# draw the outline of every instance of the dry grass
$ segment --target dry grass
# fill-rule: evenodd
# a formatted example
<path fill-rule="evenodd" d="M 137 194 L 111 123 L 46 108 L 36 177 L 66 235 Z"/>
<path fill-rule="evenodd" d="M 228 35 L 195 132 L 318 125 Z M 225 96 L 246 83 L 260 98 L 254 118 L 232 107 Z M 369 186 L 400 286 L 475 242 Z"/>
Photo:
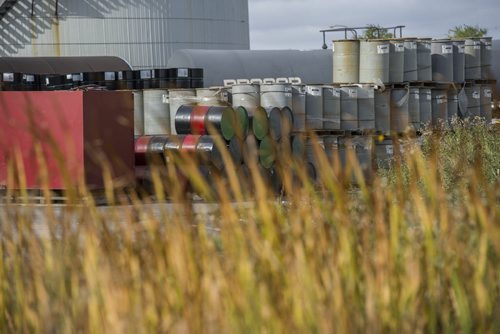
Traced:
<path fill-rule="evenodd" d="M 340 170 L 338 161 L 330 162 L 320 155 L 322 188 L 318 190 L 309 183 L 300 165 L 290 160 L 281 170 L 288 195 L 286 205 L 275 199 L 258 173 L 256 166 L 252 166 L 253 206 L 233 204 L 244 200 L 247 187 L 241 188 L 235 173 L 230 170 L 228 182 L 218 181 L 214 187 L 205 184 L 192 162 L 182 160 L 183 170 L 205 197 L 216 198 L 220 208 L 211 216 L 195 214 L 176 183 L 175 170 L 153 172 L 158 198 L 172 197 L 179 204 L 156 215 L 146 201 L 132 194 L 133 206 L 117 206 L 105 211 L 95 206 L 91 200 L 65 207 L 56 218 L 54 206 L 47 206 L 44 215 L 48 222 L 49 234 L 42 236 L 35 231 L 33 212 L 30 208 L 9 204 L 0 213 L 0 332 L 106 333 L 179 332 L 302 332 L 351 333 L 355 332 L 496 333 L 500 332 L 500 220 L 498 206 L 500 195 L 498 134 L 474 126 L 473 135 L 458 125 L 453 133 L 431 137 L 423 150 L 407 150 L 402 164 L 366 183 L 352 153 L 348 169 Z M 345 181 L 354 173 L 360 185 L 355 192 Z M 108 190 L 108 201 L 119 204 L 122 197 Z M 84 187 L 77 187 L 75 198 L 86 194 Z"/>

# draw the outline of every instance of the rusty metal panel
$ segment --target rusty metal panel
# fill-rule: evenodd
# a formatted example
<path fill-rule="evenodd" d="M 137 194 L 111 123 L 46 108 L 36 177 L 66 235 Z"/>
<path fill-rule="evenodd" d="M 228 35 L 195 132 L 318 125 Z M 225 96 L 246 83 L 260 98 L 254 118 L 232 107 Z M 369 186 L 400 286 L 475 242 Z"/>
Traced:
<path fill-rule="evenodd" d="M 41 189 L 45 169 L 48 174 L 46 180 L 50 189 L 64 189 L 85 178 L 88 186 L 92 188 L 103 188 L 102 169 L 100 162 L 107 161 L 115 179 L 120 181 L 122 185 L 133 185 L 132 176 L 134 165 L 133 122 L 133 102 L 131 92 L 73 92 L 62 91 L 58 92 L 0 92 L 0 113 L 2 117 L 0 124 L 0 186 L 7 186 L 9 162 L 17 161 L 17 171 L 26 182 L 25 187 L 29 189 Z M 15 187 L 24 186 L 19 182 L 15 182 Z"/>

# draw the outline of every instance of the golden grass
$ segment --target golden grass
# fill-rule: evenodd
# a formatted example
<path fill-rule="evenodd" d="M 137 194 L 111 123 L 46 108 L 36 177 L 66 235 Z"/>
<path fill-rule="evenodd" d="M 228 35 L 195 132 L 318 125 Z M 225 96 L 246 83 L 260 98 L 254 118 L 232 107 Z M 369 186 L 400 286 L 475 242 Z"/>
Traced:
<path fill-rule="evenodd" d="M 349 154 L 349 166 L 341 171 L 338 161 L 329 162 L 323 154 L 319 155 L 321 188 L 311 185 L 300 163 L 289 160 L 280 168 L 287 194 L 285 205 L 271 194 L 267 182 L 260 177 L 256 165 L 251 166 L 253 194 L 240 186 L 236 173 L 229 167 L 229 182 L 221 179 L 209 186 L 198 173 L 195 163 L 185 160 L 179 162 L 199 193 L 216 201 L 218 208 L 211 214 L 197 214 L 177 183 L 175 168 L 153 171 L 154 186 L 158 199 L 172 198 L 176 205 L 154 212 L 148 201 L 131 192 L 132 206 L 119 205 L 124 197 L 110 190 L 106 192 L 109 202 L 118 204 L 106 210 L 95 205 L 90 196 L 59 209 L 49 204 L 43 211 L 49 233 L 42 234 L 37 231 L 33 207 L 8 204 L 0 211 L 0 332 L 109 333 L 178 332 L 182 333 L 297 332 L 351 333 L 362 332 L 430 333 L 457 332 L 498 333 L 500 329 L 500 244 L 498 134 L 474 127 L 471 131 L 458 127 L 450 134 L 430 136 L 423 153 L 418 147 L 405 153 L 404 162 L 366 182 L 353 154 Z M 351 179 L 350 172 L 355 175 L 360 186 L 353 188 L 343 180 Z M 77 187 L 75 197 L 88 195 L 84 187 Z M 459 173 L 460 177 L 452 180 L 450 173 Z M 461 149 L 469 140 L 472 147 Z"/>

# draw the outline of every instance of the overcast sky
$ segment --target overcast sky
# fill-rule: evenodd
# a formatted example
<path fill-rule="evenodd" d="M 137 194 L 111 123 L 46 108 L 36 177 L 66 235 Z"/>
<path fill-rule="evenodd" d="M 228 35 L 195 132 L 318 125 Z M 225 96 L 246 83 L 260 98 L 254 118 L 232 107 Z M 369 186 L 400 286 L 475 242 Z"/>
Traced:
<path fill-rule="evenodd" d="M 500 40 L 500 0 L 320 0 L 249 0 L 250 30 L 251 49 L 319 49 L 322 45 L 322 35 L 319 30 L 335 25 L 354 26 L 364 26 L 372 23 L 384 26 L 405 25 L 404 36 L 413 37 L 445 37 L 449 29 L 460 24 L 479 25 L 488 29 L 488 35 Z M 343 38 L 343 33 L 329 33 L 327 37 L 329 48 L 332 39 Z"/>

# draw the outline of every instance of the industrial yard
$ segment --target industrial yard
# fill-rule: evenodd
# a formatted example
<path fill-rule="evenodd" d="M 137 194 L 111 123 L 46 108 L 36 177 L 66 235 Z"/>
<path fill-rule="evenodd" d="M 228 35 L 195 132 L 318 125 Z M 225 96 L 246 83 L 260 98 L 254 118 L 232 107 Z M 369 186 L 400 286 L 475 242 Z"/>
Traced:
<path fill-rule="evenodd" d="M 466 332 L 495 333 L 500 330 L 500 214 L 500 141 L 499 112 L 500 42 L 477 27 L 480 37 L 406 36 L 405 26 L 335 26 L 317 29 L 320 50 L 250 50 L 249 2 L 153 0 L 67 1 L 0 0 L 0 243 L 0 332 L 183 332 L 339 332 Z"/>

